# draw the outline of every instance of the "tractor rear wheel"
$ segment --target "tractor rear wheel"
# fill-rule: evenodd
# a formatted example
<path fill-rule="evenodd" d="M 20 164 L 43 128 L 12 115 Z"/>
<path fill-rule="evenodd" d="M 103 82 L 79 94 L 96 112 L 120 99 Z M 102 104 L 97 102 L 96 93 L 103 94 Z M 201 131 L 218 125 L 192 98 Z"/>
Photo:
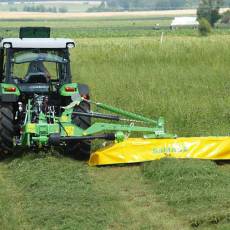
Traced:
<path fill-rule="evenodd" d="M 10 153 L 11 155 L 13 151 L 14 127 L 14 123 L 13 106 L 9 104 L 2 103 L 0 106 L 0 158 L 3 158 L 9 155 Z"/>
<path fill-rule="evenodd" d="M 70 155 L 77 158 L 84 160 L 88 160 L 90 156 L 91 150 L 91 142 L 89 141 L 82 141 L 78 142 L 74 141 L 72 141 L 67 144 L 67 150 Z M 88 117 L 73 115 L 72 118 L 73 123 L 77 126 L 83 129 L 86 129 L 90 127 L 91 125 L 91 119 L 92 118 Z M 74 112 L 80 112 L 89 113 L 90 111 L 90 104 L 84 101 L 83 100 L 74 110 Z"/>

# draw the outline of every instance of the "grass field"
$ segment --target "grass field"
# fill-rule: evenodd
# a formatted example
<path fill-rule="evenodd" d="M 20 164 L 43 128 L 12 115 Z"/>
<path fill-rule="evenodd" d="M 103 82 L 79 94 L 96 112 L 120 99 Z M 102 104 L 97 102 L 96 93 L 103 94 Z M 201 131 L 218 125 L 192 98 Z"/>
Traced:
<path fill-rule="evenodd" d="M 197 161 L 163 160 L 146 164 L 120 167 L 89 168 L 85 162 L 78 162 L 62 156 L 55 152 L 45 153 L 41 152 L 36 154 L 32 153 L 6 160 L 0 163 L 0 221 L 2 229 L 170 229 L 230 229 L 230 181 L 229 177 L 230 169 L 229 165 L 218 166 L 214 162 L 204 161 Z M 163 44 L 160 44 L 161 31 L 144 32 L 146 28 L 125 32 L 125 28 L 133 19 L 127 20 L 121 24 L 112 18 L 107 24 L 102 26 L 99 21 L 92 21 L 92 30 L 89 29 L 90 21 L 76 21 L 73 25 L 74 31 L 69 32 L 71 25 L 70 21 L 61 22 L 59 27 L 56 22 L 47 22 L 56 25 L 55 35 L 64 34 L 78 40 L 78 47 L 71 51 L 72 61 L 72 73 L 75 81 L 90 84 L 93 99 L 106 102 L 124 109 L 153 117 L 163 116 L 167 119 L 167 131 L 183 136 L 229 135 L 230 112 L 229 107 L 230 103 L 229 90 L 230 57 L 229 53 L 230 35 L 228 30 L 220 31 L 216 30 L 212 35 L 206 38 L 202 38 L 197 35 L 197 31 L 180 30 L 173 33 L 166 31 Z M 13 32 L 2 30 L 3 35 L 8 36 L 16 33 L 16 28 L 24 22 L 1 22 L 2 27 L 9 29 L 14 28 Z M 112 33 L 108 32 L 114 24 L 119 28 Z M 31 25 L 41 25 L 42 22 L 25 22 Z M 84 28 L 84 32 L 77 36 L 79 27 Z M 101 32 L 96 32 L 101 25 Z"/>
<path fill-rule="evenodd" d="M 69 37 L 77 39 L 82 38 L 121 38 L 128 37 L 132 38 L 141 37 L 154 37 L 158 40 L 162 33 L 162 31 L 167 38 L 167 36 L 172 37 L 172 36 L 179 37 L 185 36 L 189 37 L 198 37 L 197 30 L 189 29 L 170 30 L 169 28 L 173 17 L 167 16 L 148 16 L 144 17 L 138 16 L 134 16 L 130 17 L 124 16 L 123 17 L 119 16 L 120 17 L 96 17 L 88 18 L 83 17 L 76 19 L 67 19 L 63 20 L 55 19 L 32 19 L 34 20 L 26 19 L 14 19 L 8 20 L 2 19 L 0 22 L 0 35 L 4 37 L 17 37 L 19 32 L 19 27 L 24 26 L 49 26 L 54 29 L 52 29 L 52 37 Z M 220 26 L 212 31 L 212 35 L 230 35 L 230 29 L 228 25 L 224 27 Z M 159 25 L 160 29 L 156 30 L 156 25 Z"/>

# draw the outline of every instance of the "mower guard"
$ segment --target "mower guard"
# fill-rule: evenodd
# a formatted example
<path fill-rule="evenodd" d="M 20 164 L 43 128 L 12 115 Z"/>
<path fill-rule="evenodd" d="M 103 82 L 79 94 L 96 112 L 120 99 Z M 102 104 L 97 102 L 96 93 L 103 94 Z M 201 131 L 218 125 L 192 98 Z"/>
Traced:
<path fill-rule="evenodd" d="M 137 163 L 149 161 L 157 160 L 168 157 L 169 158 L 191 158 L 213 160 L 230 160 L 230 137 L 192 137 L 190 138 L 162 139 L 153 139 L 131 138 L 124 141 L 125 142 L 118 143 L 95 152 L 91 156 L 89 163 L 90 166 L 108 165 L 118 164 Z"/>

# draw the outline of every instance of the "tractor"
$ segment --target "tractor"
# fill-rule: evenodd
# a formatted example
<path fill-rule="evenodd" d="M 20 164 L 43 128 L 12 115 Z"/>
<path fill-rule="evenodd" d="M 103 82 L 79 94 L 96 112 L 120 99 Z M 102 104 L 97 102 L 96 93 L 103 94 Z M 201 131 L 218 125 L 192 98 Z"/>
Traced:
<path fill-rule="evenodd" d="M 0 91 L 1 98 L 0 117 L 0 154 L 3 155 L 12 153 L 14 145 L 20 145 L 26 142 L 23 132 L 23 128 L 24 124 L 27 119 L 25 111 L 29 109 L 27 105 L 29 99 L 33 110 L 31 117 L 31 123 L 36 123 L 42 118 L 41 114 L 50 116 L 44 119 L 51 125 L 55 122 L 52 116 L 61 114 L 61 108 L 67 105 L 71 102 L 71 98 L 77 91 L 83 97 L 89 99 L 89 89 L 87 85 L 82 84 L 72 83 L 72 79 L 70 65 L 70 58 L 69 49 L 75 46 L 74 40 L 68 39 L 54 39 L 50 38 L 50 32 L 49 28 L 21 28 L 20 33 L 20 38 L 9 38 L 1 40 L 0 59 L 1 80 Z M 89 141 L 73 142 L 69 141 L 65 149 L 71 154 L 77 152 L 80 154 L 89 155 L 90 151 L 90 145 Z M 91 121 L 91 117 L 78 117 L 74 114 L 71 119 L 74 124 L 84 129 L 89 128 Z M 90 112 L 90 105 L 86 102 L 82 102 L 73 110 L 80 112 Z M 40 132 L 46 132 L 47 126 L 39 125 Z"/>
<path fill-rule="evenodd" d="M 15 147 L 19 146 L 38 149 L 52 146 L 60 148 L 68 154 L 85 158 L 89 158 L 91 150 L 91 141 L 97 139 L 114 140 L 118 142 L 122 141 L 132 132 L 148 133 L 147 138 L 163 138 L 171 136 L 164 132 L 164 121 L 162 117 L 156 121 L 137 114 L 128 112 L 102 103 L 92 101 L 90 97 L 89 87 L 86 85 L 72 82 L 70 54 L 69 50 L 75 47 L 75 43 L 73 39 L 54 38 L 50 38 L 50 28 L 44 27 L 21 27 L 18 38 L 7 38 L 1 39 L 0 46 L 0 154 L 1 158 L 11 155 L 14 151 Z M 110 111 L 110 115 L 91 111 L 91 104 L 103 110 Z M 91 124 L 91 118 L 111 120 L 117 122 L 113 123 L 104 123 L 98 122 Z M 146 124 L 142 126 L 135 126 L 136 121 Z M 117 121 L 127 122 L 130 124 L 118 124 Z"/>

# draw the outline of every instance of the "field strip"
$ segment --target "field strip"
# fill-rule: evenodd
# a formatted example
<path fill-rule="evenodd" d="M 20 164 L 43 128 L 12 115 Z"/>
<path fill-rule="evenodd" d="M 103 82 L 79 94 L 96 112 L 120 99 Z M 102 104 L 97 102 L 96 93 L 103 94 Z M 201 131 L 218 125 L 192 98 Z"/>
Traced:
<path fill-rule="evenodd" d="M 101 18 L 112 17 L 162 17 L 189 16 L 195 16 L 196 14 L 196 9 L 185 9 L 183 10 L 175 10 L 153 11 L 135 11 L 113 12 L 71 12 L 65 13 L 35 12 L 12 12 L 0 11 L 0 16 L 1 20 L 14 19 L 19 19 L 17 20 L 24 19 L 63 19 L 84 18 L 98 18 L 103 17 Z M 223 8 L 219 11 L 222 13 L 229 9 L 230 8 Z"/>
<path fill-rule="evenodd" d="M 1 229 L 19 229 L 19 226 L 23 225 L 24 221 L 23 222 L 22 212 L 23 214 L 21 205 L 23 198 L 22 196 L 15 185 L 11 182 L 7 176 L 7 170 L 5 166 L 6 165 L 0 164 L 0 205 L 1 203 L 0 210 L 0 217 Z M 31 228 L 27 225 L 28 226 L 23 226 L 23 229 L 29 229 Z M 7 210 L 8 212 L 5 211 Z"/>
<path fill-rule="evenodd" d="M 147 11 L 117 12 L 87 12 L 82 12 L 70 13 L 72 12 L 66 13 L 51 13 L 43 12 L 45 13 L 35 12 L 0 12 L 0 15 L 1 19 L 28 19 L 32 18 L 33 19 L 39 18 L 44 19 L 44 18 L 48 19 L 69 18 L 82 18 L 103 17 L 111 17 L 132 16 L 165 16 L 186 15 L 193 15 L 197 14 L 195 9 L 190 9 L 192 10 L 177 10 L 157 11 Z"/>
<path fill-rule="evenodd" d="M 183 219 L 177 216 L 172 209 L 169 208 L 165 203 L 161 201 L 155 196 L 151 186 L 142 177 L 139 166 L 135 166 L 131 167 L 113 167 L 99 168 L 94 170 L 90 170 L 91 177 L 94 182 L 94 189 L 97 193 L 101 192 L 109 196 L 114 197 L 115 202 L 114 205 L 120 217 L 119 221 L 110 224 L 109 229 L 173 229 L 189 229 Z"/>
<path fill-rule="evenodd" d="M 177 10 L 155 11 L 147 11 L 117 12 L 95 12 L 89 13 L 89 12 L 63 13 L 49 13 L 43 12 L 45 13 L 33 12 L 0 12 L 0 17 L 2 20 L 7 19 L 63 19 L 80 18 L 84 18 L 105 17 L 121 17 L 126 16 L 130 17 L 137 16 L 143 17 L 150 16 L 173 16 L 192 15 L 196 15 L 196 10 L 194 9 L 191 9 L 187 10 Z"/>

